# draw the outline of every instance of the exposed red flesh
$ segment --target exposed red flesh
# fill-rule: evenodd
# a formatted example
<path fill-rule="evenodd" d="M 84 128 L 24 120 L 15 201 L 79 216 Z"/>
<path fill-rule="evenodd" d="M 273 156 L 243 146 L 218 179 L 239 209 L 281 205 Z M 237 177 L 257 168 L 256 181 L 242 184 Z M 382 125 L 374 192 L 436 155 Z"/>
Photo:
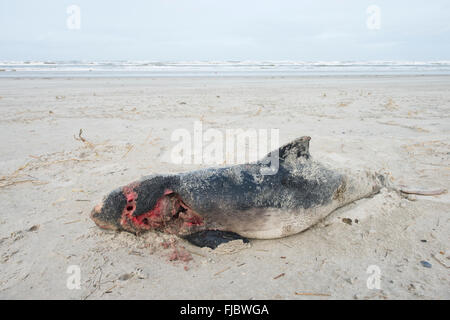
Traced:
<path fill-rule="evenodd" d="M 136 209 L 136 204 L 138 200 L 138 195 L 134 190 L 137 185 L 131 185 L 123 188 L 123 192 L 127 200 L 127 205 L 123 210 L 120 223 L 125 230 L 136 231 L 158 229 L 170 233 L 179 233 L 187 228 L 204 225 L 203 218 L 187 206 L 178 195 L 171 190 L 166 190 L 163 194 L 157 201 L 155 206 L 149 211 L 138 216 L 132 216 Z"/>

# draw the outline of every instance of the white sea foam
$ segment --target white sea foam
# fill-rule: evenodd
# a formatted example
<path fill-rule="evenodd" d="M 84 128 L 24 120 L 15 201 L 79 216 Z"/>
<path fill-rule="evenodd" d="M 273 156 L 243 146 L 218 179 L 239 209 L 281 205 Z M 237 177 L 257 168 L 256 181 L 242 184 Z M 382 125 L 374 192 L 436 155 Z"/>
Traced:
<path fill-rule="evenodd" d="M 69 76 L 126 76 L 130 75 L 153 76 L 188 76 L 195 75 L 199 76 L 224 75 L 289 75 L 364 74 L 450 74 L 450 60 L 436 61 L 288 61 L 254 61 L 250 60 L 236 61 L 151 61 L 140 60 L 142 61 L 0 61 L 0 76 L 56 76 L 60 75 Z"/>

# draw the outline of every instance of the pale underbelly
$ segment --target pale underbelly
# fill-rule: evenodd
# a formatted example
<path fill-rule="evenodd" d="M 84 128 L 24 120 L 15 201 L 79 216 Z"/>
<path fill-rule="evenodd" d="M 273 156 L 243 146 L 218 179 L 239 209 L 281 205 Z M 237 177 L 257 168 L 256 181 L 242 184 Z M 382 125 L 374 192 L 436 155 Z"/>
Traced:
<path fill-rule="evenodd" d="M 228 212 L 224 214 L 209 217 L 210 226 L 215 229 L 234 232 L 244 237 L 255 239 L 271 239 L 289 236 L 300 232 L 309 228 L 325 217 L 338 207 L 338 201 L 331 201 L 329 204 L 306 209 L 302 208 L 296 209 L 260 208 L 236 212 Z"/>

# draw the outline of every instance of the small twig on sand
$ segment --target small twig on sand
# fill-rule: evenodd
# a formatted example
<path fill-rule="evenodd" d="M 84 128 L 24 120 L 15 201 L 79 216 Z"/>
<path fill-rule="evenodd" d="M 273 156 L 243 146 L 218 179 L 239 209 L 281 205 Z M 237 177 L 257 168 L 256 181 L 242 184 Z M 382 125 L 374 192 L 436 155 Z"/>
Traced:
<path fill-rule="evenodd" d="M 216 276 L 230 269 L 232 267 L 228 267 L 214 274 L 214 276 Z"/>
<path fill-rule="evenodd" d="M 190 250 L 186 249 L 186 251 L 190 252 L 189 253 L 197 255 L 202 257 L 206 257 L 206 255 L 200 253 Z"/>
<path fill-rule="evenodd" d="M 295 292 L 295 295 L 306 296 L 331 296 L 330 294 L 318 293 L 302 292 Z"/>
<path fill-rule="evenodd" d="M 113 290 L 116 286 L 117 288 L 117 284 L 114 285 L 102 293 L 102 297 L 104 294 L 111 293 L 112 293 L 112 288 Z"/>
<path fill-rule="evenodd" d="M 288 244 L 283 241 L 279 240 L 279 244 L 280 243 L 286 246 L 286 247 L 293 248 L 292 246 Z"/>
<path fill-rule="evenodd" d="M 441 261 L 433 254 L 431 254 L 432 258 L 444 267 L 446 268 L 450 268 L 450 266 L 448 266 Z"/>
<path fill-rule="evenodd" d="M 96 282 L 95 279 L 91 279 L 91 283 L 93 286 L 93 290 L 90 291 L 87 295 L 82 298 L 82 300 L 86 300 L 87 299 L 93 294 L 100 289 L 102 276 L 103 275 L 103 271 L 101 267 L 98 267 L 95 269 L 99 270 L 99 276 Z M 96 277 L 98 273 L 93 276 Z"/>
<path fill-rule="evenodd" d="M 285 276 L 285 273 L 282 273 L 273 278 L 275 280 L 284 276 Z"/>
<path fill-rule="evenodd" d="M 86 142 L 86 139 L 82 137 L 82 133 L 83 131 L 84 130 L 80 129 L 78 137 L 80 138 L 77 138 L 83 142 Z"/>
<path fill-rule="evenodd" d="M 79 219 L 77 220 L 66 222 L 63 224 L 70 224 L 80 222 L 82 221 Z"/>
<path fill-rule="evenodd" d="M 28 183 L 28 182 L 39 185 L 46 184 L 49 182 L 43 182 L 45 181 L 34 180 L 29 179 L 27 180 L 23 180 L 13 181 L 2 183 L 0 183 L 0 188 L 2 188 L 18 184 L 23 183 Z M 5 180 L 7 179 L 3 179 L 1 180 Z"/>
<path fill-rule="evenodd" d="M 445 193 L 448 191 L 445 189 L 438 189 L 428 190 L 416 189 L 412 189 L 405 187 L 401 187 L 400 190 L 402 193 L 409 194 L 421 195 L 428 196 L 440 195 Z"/>
<path fill-rule="evenodd" d="M 122 156 L 122 159 L 126 157 L 128 154 L 134 147 L 133 145 L 129 146 L 128 145 L 126 153 Z"/>
<path fill-rule="evenodd" d="M 80 141 L 86 144 L 88 147 L 93 148 L 94 146 L 95 145 L 85 139 L 86 138 L 82 137 L 83 129 L 80 129 L 78 136 L 77 138 L 74 134 L 74 139 L 78 141 Z"/>

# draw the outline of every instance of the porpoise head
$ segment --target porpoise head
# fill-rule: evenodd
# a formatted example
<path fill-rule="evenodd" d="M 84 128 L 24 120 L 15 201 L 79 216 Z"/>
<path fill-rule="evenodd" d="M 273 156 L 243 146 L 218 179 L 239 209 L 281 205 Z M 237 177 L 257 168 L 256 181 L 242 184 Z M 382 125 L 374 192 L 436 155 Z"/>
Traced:
<path fill-rule="evenodd" d="M 166 232 L 179 234 L 194 226 L 202 225 L 202 218 L 185 204 L 177 193 L 170 189 L 156 177 L 152 177 L 126 186 L 115 190 L 105 197 L 101 203 L 94 207 L 91 213 L 92 220 L 100 227 L 104 229 L 117 230 L 126 230 L 134 233 L 138 233 L 149 230 L 162 230 Z"/>
<path fill-rule="evenodd" d="M 103 201 L 95 206 L 91 213 L 91 218 L 100 228 L 114 230 L 118 230 L 123 229 L 120 223 L 121 217 L 123 212 L 127 205 L 127 200 L 124 194 L 119 190 L 115 190 L 103 199 Z"/>

